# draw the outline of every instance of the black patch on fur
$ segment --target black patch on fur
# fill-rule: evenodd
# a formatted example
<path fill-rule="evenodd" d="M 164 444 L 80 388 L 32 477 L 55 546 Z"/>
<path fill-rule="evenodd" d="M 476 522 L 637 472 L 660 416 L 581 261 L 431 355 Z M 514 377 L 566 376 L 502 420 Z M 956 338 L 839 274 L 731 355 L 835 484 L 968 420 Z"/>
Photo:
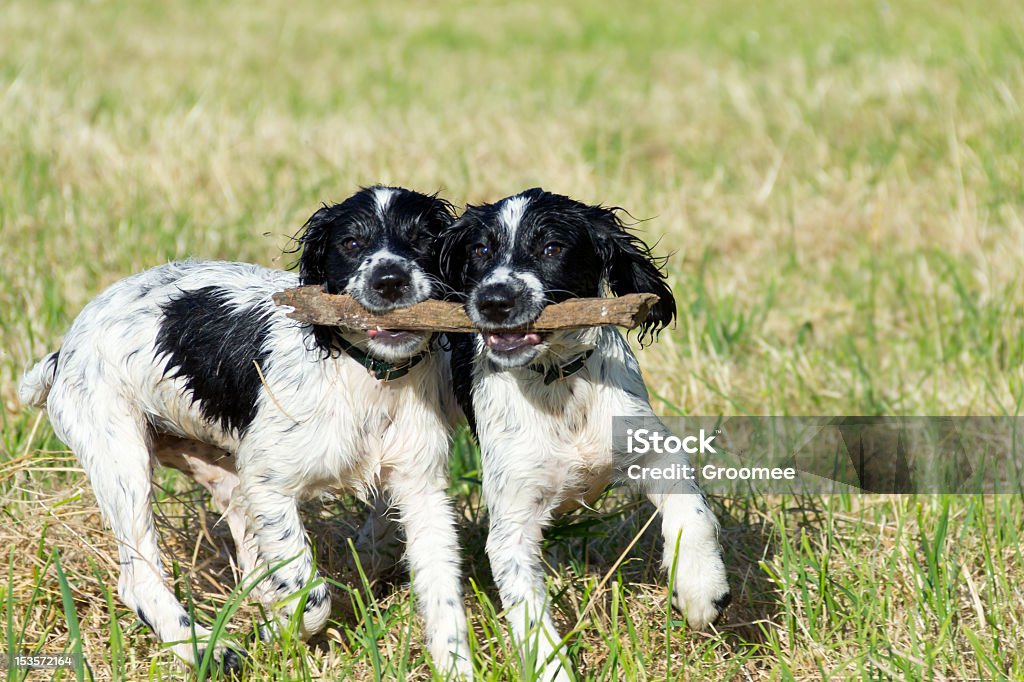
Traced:
<path fill-rule="evenodd" d="M 713 604 L 718 610 L 720 614 L 732 601 L 732 597 L 731 592 L 727 592 L 723 595 L 722 595 L 713 601 Z"/>
<path fill-rule="evenodd" d="M 249 658 L 248 654 L 244 650 L 227 647 L 222 652 L 220 660 L 214 663 L 219 663 L 222 673 L 230 679 L 241 679 L 243 675 L 245 666 L 248 664 Z M 206 655 L 207 647 L 198 649 L 196 663 L 197 667 Z"/>
<path fill-rule="evenodd" d="M 451 347 L 450 364 L 451 368 L 454 394 L 459 405 L 466 417 L 474 438 L 478 440 L 476 423 L 472 400 L 472 376 L 473 360 L 476 354 L 475 341 L 475 334 L 447 334 Z"/>
<path fill-rule="evenodd" d="M 139 618 L 146 627 L 151 631 L 156 632 L 151 622 L 142 609 L 143 608 L 138 608 L 136 612 Z"/>
<path fill-rule="evenodd" d="M 265 372 L 269 351 L 263 347 L 270 331 L 268 320 L 272 311 L 265 307 L 240 308 L 230 303 L 226 292 L 219 287 L 209 286 L 197 290 L 185 291 L 162 306 L 163 317 L 157 337 L 156 348 L 158 355 L 167 355 L 164 376 L 182 378 L 206 418 L 226 429 L 242 433 L 255 417 L 261 381 L 254 362 Z"/>
<path fill-rule="evenodd" d="M 318 608 L 324 604 L 328 597 L 327 586 L 321 585 L 310 590 L 307 595 L 306 604 L 306 609 L 314 608 Z"/>
<path fill-rule="evenodd" d="M 248 655 L 243 651 L 237 651 L 230 648 L 226 648 L 221 659 L 221 670 L 228 676 L 232 678 L 240 678 L 248 661 Z"/>
<path fill-rule="evenodd" d="M 180 624 L 183 628 L 192 629 L 192 619 L 187 615 L 182 615 L 179 619 Z"/>
<path fill-rule="evenodd" d="M 269 579 L 276 591 L 281 592 L 286 592 L 290 590 L 288 579 L 283 578 L 276 573 L 271 573 Z"/>
<path fill-rule="evenodd" d="M 250 634 L 247 639 L 251 643 L 269 642 L 273 640 L 273 633 L 270 628 L 264 625 L 259 625 Z"/>

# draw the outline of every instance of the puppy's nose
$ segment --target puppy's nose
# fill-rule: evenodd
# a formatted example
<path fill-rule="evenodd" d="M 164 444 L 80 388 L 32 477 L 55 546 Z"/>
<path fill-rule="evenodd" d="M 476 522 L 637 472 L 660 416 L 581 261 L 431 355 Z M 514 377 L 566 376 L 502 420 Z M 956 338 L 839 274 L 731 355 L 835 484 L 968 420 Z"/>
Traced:
<path fill-rule="evenodd" d="M 491 322 L 500 323 L 507 319 L 515 306 L 516 301 L 515 292 L 512 288 L 506 285 L 492 285 L 480 291 L 477 296 L 476 307 L 482 317 Z"/>
<path fill-rule="evenodd" d="M 394 302 L 406 294 L 410 287 L 411 282 L 409 273 L 397 265 L 393 264 L 386 264 L 375 269 L 370 281 L 370 288 L 384 299 Z"/>

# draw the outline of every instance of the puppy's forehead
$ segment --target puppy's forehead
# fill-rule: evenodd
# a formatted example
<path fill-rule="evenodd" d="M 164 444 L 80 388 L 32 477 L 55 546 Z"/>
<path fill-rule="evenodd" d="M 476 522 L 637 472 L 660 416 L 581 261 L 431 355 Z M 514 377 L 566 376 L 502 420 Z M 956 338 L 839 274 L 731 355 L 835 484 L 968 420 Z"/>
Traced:
<path fill-rule="evenodd" d="M 376 186 L 368 190 L 368 196 L 372 221 L 389 232 L 404 234 L 418 233 L 422 228 L 429 231 L 441 229 L 445 224 L 445 217 L 448 213 L 444 202 L 433 196 L 394 187 Z"/>
<path fill-rule="evenodd" d="M 492 210 L 482 218 L 490 224 L 492 229 L 507 239 L 508 243 L 513 245 L 536 236 L 539 229 L 564 224 L 581 215 L 580 211 L 586 207 L 566 196 L 550 193 L 539 188 L 535 188 L 507 198 L 494 204 Z"/>
<path fill-rule="evenodd" d="M 395 188 L 387 187 L 376 187 L 371 190 L 373 203 L 374 202 L 376 215 L 383 221 L 394 197 L 399 192 Z"/>
<path fill-rule="evenodd" d="M 522 195 L 517 195 L 503 200 L 499 205 L 496 217 L 499 227 L 511 237 L 511 240 L 514 244 L 514 238 L 522 223 L 530 202 L 530 198 Z"/>
<path fill-rule="evenodd" d="M 430 198 L 396 188 L 379 186 L 372 188 L 368 191 L 368 199 L 370 211 L 374 220 L 381 226 L 387 228 L 403 228 L 415 224 L 430 209 Z"/>

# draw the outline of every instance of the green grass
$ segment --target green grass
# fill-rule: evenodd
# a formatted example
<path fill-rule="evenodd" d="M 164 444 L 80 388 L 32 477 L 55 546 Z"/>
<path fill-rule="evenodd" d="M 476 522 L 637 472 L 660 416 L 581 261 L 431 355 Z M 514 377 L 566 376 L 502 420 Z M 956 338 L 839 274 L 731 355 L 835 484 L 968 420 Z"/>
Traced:
<path fill-rule="evenodd" d="M 669 414 L 1021 414 L 1024 385 L 1024 11 L 1014 2 L 727 2 L 396 3 L 11 2 L 0 13 L 0 290 L 0 538 L 10 550 L 0 591 L 7 648 L 48 651 L 81 649 L 96 679 L 179 679 L 183 671 L 116 598 L 115 546 L 104 532 L 88 484 L 45 420 L 17 404 L 15 382 L 30 362 L 52 349 L 82 306 L 113 280 L 177 257 L 225 258 L 286 267 L 282 249 L 319 202 L 343 199 L 358 185 L 384 181 L 443 193 L 458 204 L 494 199 L 536 184 L 589 201 L 626 207 L 668 265 L 680 312 L 677 327 L 639 355 L 659 410 Z M 1023 501 L 1017 496 L 716 498 L 735 600 L 717 633 L 692 633 L 668 611 L 649 533 L 613 568 L 652 510 L 617 497 L 605 500 L 603 514 L 582 513 L 563 519 L 547 538 L 557 621 L 568 633 L 570 651 L 584 679 L 1024 678 Z M 409 590 L 403 585 L 367 585 L 347 567 L 345 539 L 363 512 L 346 500 L 307 512 L 337 605 L 327 632 L 308 646 L 291 640 L 252 648 L 257 675 L 305 679 L 422 676 L 429 670 Z M 178 569 L 175 587 L 207 625 L 240 606 L 226 625 L 229 636 L 245 636 L 256 614 L 233 590 L 226 536 L 202 495 L 175 475 L 161 475 L 160 526 Z M 460 433 L 453 454 L 453 489 L 464 518 L 467 595 L 478 665 L 488 680 L 515 678 L 517 668 L 482 551 L 485 536 L 477 453 Z"/>

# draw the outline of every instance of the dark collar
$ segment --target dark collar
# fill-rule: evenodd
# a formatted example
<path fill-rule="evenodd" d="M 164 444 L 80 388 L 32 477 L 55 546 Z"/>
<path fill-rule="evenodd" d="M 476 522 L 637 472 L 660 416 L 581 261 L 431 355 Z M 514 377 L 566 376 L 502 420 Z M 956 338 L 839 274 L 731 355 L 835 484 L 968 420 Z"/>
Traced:
<path fill-rule="evenodd" d="M 591 348 L 567 363 L 550 367 L 546 367 L 538 364 L 529 365 L 530 369 L 544 376 L 544 384 L 549 385 L 555 382 L 570 377 L 584 367 L 587 360 L 593 353 L 595 349 Z"/>
<path fill-rule="evenodd" d="M 436 335 L 431 337 L 425 349 L 415 355 L 397 362 L 392 362 L 373 357 L 346 340 L 339 333 L 334 340 L 342 350 L 367 369 L 370 374 L 379 381 L 388 382 L 405 376 L 409 371 L 423 360 L 429 353 Z"/>

